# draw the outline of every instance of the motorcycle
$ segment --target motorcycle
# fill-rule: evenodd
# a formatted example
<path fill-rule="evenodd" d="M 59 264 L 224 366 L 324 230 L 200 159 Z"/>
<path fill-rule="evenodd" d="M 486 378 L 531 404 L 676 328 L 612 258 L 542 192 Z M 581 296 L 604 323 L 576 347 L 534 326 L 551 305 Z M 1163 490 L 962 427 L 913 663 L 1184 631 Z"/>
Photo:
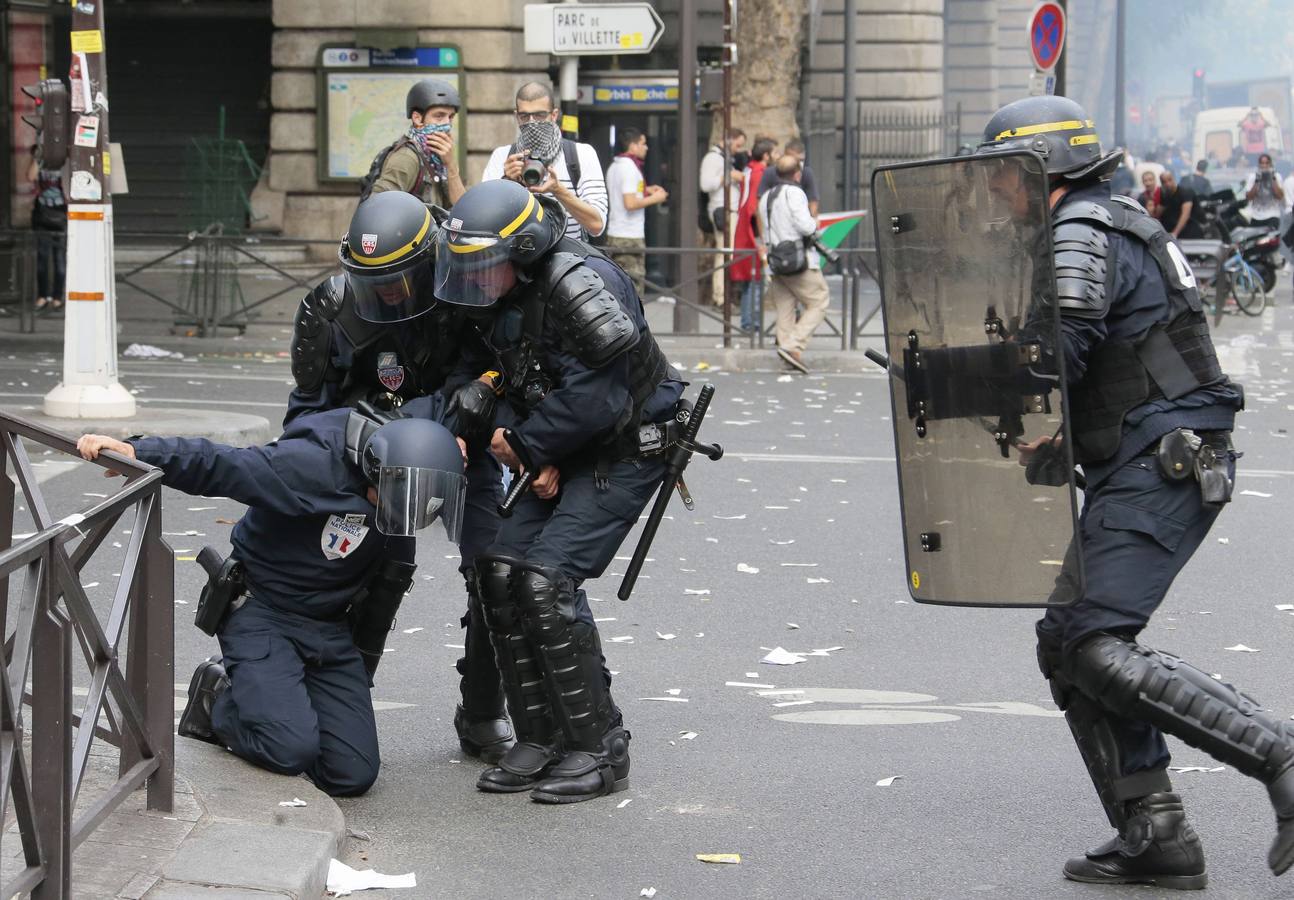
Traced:
<path fill-rule="evenodd" d="M 1228 189 L 1217 193 L 1200 202 L 1201 212 L 1200 221 L 1207 234 L 1238 250 L 1242 258 L 1260 275 L 1264 292 L 1271 293 L 1275 289 L 1278 271 L 1283 263 L 1280 254 L 1280 234 L 1278 229 L 1251 225 L 1239 212 L 1249 203 L 1246 199 L 1236 197 L 1234 191 Z"/>

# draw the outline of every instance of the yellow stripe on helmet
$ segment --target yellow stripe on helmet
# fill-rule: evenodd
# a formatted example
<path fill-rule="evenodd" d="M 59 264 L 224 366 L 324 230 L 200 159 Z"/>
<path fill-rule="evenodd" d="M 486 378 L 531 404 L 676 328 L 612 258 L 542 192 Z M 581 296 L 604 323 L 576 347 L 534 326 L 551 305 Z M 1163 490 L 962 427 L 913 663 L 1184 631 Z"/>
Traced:
<path fill-rule="evenodd" d="M 1093 134 L 1079 135 L 1072 137 L 1068 143 L 1072 146 L 1077 146 L 1093 144 L 1099 144 L 1099 136 L 1093 132 Z"/>
<path fill-rule="evenodd" d="M 1051 132 L 1090 129 L 1095 128 L 1094 120 L 1067 120 L 1062 121 L 1025 126 L 1004 131 L 997 135 L 995 141 L 1010 137 L 1018 137 Z"/>
<path fill-rule="evenodd" d="M 462 254 L 468 254 L 477 252 L 499 246 L 497 241 L 490 241 L 489 243 L 463 244 L 449 243 L 448 246 L 453 253 Z"/>
<path fill-rule="evenodd" d="M 521 213 L 510 223 L 499 232 L 500 238 L 505 238 L 509 236 L 519 228 L 529 216 L 537 204 L 534 194 L 529 194 L 528 203 Z"/>
<path fill-rule="evenodd" d="M 367 257 L 356 253 L 353 244 L 351 248 L 351 256 L 356 262 L 368 266 L 380 266 L 397 260 L 413 251 L 426 235 L 430 227 L 432 220 L 430 211 L 426 209 L 424 221 L 420 229 L 410 242 L 389 253 L 379 257 Z"/>

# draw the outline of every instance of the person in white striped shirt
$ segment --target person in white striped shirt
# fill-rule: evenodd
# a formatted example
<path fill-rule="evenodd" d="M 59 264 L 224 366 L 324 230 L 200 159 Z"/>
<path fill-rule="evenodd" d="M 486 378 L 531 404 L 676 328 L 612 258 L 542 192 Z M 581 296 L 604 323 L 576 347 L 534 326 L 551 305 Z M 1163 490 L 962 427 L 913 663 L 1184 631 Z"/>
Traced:
<path fill-rule="evenodd" d="M 549 175 L 543 182 L 528 188 L 534 193 L 549 194 L 560 203 L 567 214 L 566 235 L 577 239 L 601 235 L 605 230 L 608 212 L 608 197 L 599 157 L 591 145 L 562 138 L 558 123 L 559 111 L 552 85 L 532 81 L 522 85 L 516 94 L 515 113 L 519 128 L 518 140 L 510 146 L 500 146 L 494 150 L 481 175 L 482 182 L 507 178 L 523 184 L 522 173 L 528 157 L 535 157 L 547 165 Z"/>

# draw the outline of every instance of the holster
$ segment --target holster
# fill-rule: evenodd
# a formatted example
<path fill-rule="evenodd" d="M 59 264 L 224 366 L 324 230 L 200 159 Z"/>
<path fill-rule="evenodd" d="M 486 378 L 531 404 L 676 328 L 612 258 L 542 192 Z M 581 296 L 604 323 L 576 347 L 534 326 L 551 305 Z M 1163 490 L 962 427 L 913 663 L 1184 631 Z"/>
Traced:
<path fill-rule="evenodd" d="M 1167 480 L 1178 481 L 1193 477 L 1199 485 L 1202 501 L 1206 507 L 1218 508 L 1232 500 L 1233 482 L 1226 468 L 1225 454 L 1233 449 L 1227 432 L 1217 432 L 1198 434 L 1189 429 L 1175 429 L 1162 437 L 1154 453 L 1162 474 Z"/>
<path fill-rule="evenodd" d="M 197 561 L 208 574 L 208 582 L 202 589 L 193 624 L 210 636 L 216 635 L 230 609 L 247 590 L 242 564 L 234 559 L 223 559 L 215 548 L 206 545 L 197 556 Z"/>
<path fill-rule="evenodd" d="M 383 559 L 377 566 L 362 597 L 351 605 L 350 618 L 352 638 L 363 659 L 371 682 L 384 652 L 387 634 L 393 629 L 397 613 L 403 598 L 411 587 L 416 564 Z"/>

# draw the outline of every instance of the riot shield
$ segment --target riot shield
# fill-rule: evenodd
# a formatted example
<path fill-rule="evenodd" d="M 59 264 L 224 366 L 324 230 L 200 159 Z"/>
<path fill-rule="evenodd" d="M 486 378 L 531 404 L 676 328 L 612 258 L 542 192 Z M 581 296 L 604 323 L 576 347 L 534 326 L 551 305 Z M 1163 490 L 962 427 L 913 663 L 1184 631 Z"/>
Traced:
<path fill-rule="evenodd" d="M 1026 151 L 882 167 L 874 173 L 872 189 L 898 473 L 909 592 L 916 601 L 953 605 L 1006 607 L 1068 605 L 1082 592 L 1081 547 L 1075 542 L 1077 503 L 1070 443 L 1061 432 L 1065 393 L 1051 238 L 1048 186 L 1041 157 Z M 1038 454 L 1025 445 L 1050 437 Z"/>

